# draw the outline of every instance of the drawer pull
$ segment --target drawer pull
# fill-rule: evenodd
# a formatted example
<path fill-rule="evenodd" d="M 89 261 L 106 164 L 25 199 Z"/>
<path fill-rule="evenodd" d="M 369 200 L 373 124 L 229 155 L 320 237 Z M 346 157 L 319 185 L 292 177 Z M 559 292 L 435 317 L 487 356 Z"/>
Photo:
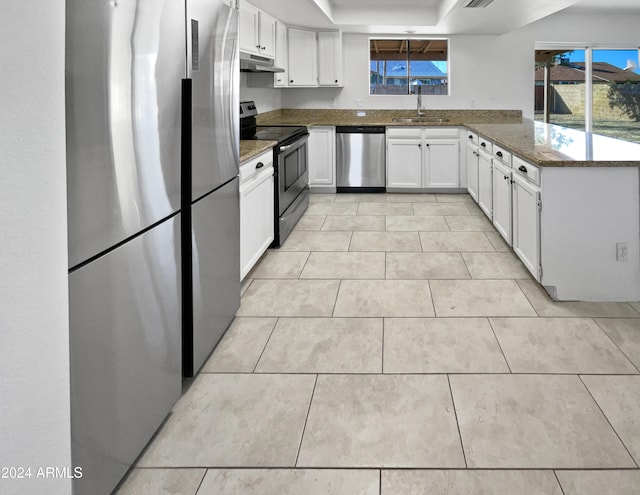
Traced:
<path fill-rule="evenodd" d="M 497 156 L 501 158 L 503 157 L 503 153 L 500 151 L 499 150 L 496 154 Z"/>
<path fill-rule="evenodd" d="M 486 147 L 486 143 L 484 142 L 482 142 L 481 145 L 482 147 Z"/>
<path fill-rule="evenodd" d="M 264 163 L 263 162 L 259 162 L 256 166 L 255 168 L 258 169 L 264 167 Z"/>
<path fill-rule="evenodd" d="M 517 169 L 520 171 L 524 173 L 527 173 L 527 168 L 523 165 L 522 165 Z"/>
<path fill-rule="evenodd" d="M 473 135 L 469 135 L 469 139 L 473 139 Z"/>

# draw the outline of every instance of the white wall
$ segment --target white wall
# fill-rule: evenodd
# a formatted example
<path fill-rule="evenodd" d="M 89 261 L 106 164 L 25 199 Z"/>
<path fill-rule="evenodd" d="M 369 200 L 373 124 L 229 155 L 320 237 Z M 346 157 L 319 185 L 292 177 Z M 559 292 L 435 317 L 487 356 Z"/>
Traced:
<path fill-rule="evenodd" d="M 450 37 L 450 72 L 451 96 L 422 96 L 425 108 L 448 109 L 484 108 L 491 109 L 521 109 L 526 117 L 533 117 L 534 42 L 587 42 L 603 44 L 639 46 L 638 29 L 640 22 L 640 14 L 633 16 L 594 16 L 559 13 L 503 36 L 466 36 L 458 35 Z M 285 108 L 356 108 L 356 100 L 361 99 L 363 108 L 381 109 L 386 108 L 415 108 L 416 96 L 369 96 L 368 91 L 368 35 L 354 34 L 344 34 L 345 88 L 299 89 L 282 89 L 282 103 Z"/>
<path fill-rule="evenodd" d="M 240 80 L 240 101 L 254 100 L 256 103 L 259 113 L 266 113 L 266 112 L 279 109 L 283 107 L 281 94 L 282 90 L 273 88 L 273 74 L 267 73 L 263 74 L 247 73 L 242 72 Z M 261 87 L 254 87 L 258 85 Z"/>
<path fill-rule="evenodd" d="M 70 428 L 67 278 L 67 256 L 64 109 L 64 0 L 24 0 L 17 2 L 2 2 L 0 21 L 0 66 L 2 70 L 0 81 L 0 156 L 2 161 L 0 179 L 0 467 L 31 467 L 34 478 L 27 480 L 0 480 L 0 491 L 3 495 L 24 494 L 70 494 L 71 486 L 69 479 L 35 479 L 38 467 L 70 467 Z"/>

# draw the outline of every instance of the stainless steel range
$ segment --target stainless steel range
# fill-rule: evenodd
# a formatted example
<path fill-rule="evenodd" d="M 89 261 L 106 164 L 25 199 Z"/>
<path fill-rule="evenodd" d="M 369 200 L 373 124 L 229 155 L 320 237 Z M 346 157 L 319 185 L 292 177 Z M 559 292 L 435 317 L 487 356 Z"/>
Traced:
<path fill-rule="evenodd" d="M 279 247 L 285 240 L 307 208 L 309 201 L 308 172 L 308 148 L 307 143 L 309 134 L 305 126 L 257 126 L 256 121 L 257 109 L 253 100 L 240 103 L 241 139 L 250 140 L 268 140 L 277 141 L 278 145 L 274 147 L 275 199 L 274 213 L 275 217 L 274 227 L 275 231 L 272 247 Z"/>

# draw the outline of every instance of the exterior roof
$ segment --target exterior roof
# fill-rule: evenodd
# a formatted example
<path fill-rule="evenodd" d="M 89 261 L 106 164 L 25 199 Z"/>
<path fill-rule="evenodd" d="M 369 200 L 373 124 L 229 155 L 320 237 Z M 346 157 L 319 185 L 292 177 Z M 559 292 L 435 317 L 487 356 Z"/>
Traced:
<path fill-rule="evenodd" d="M 631 82 L 640 82 L 640 75 L 630 71 L 626 71 L 622 69 L 605 62 L 593 62 L 593 82 L 614 82 L 618 83 Z M 585 62 L 573 62 L 571 66 L 561 65 L 556 65 L 551 68 L 551 82 L 584 82 L 585 78 Z M 535 70 L 535 81 L 544 81 L 544 70 L 541 68 Z"/>
<path fill-rule="evenodd" d="M 443 72 L 434 64 L 430 61 L 421 61 L 411 60 L 411 77 L 434 78 L 440 78 L 448 76 Z M 407 77 L 407 65 L 406 61 L 387 61 L 387 77 Z M 372 75 L 376 74 L 376 64 L 373 60 L 370 67 Z M 384 74 L 383 73 L 382 65 L 383 61 L 381 61 L 380 75 Z"/>

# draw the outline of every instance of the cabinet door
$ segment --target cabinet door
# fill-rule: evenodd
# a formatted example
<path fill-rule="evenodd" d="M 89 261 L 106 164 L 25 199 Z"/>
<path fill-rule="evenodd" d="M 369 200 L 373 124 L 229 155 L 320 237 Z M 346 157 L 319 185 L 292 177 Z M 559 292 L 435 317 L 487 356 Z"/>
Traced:
<path fill-rule="evenodd" d="M 490 156 L 481 152 L 480 151 L 478 158 L 478 204 L 487 216 L 492 220 L 492 160 Z"/>
<path fill-rule="evenodd" d="M 328 32 L 318 32 L 318 82 L 320 86 L 343 86 L 342 37 L 341 32 L 337 31 L 332 31 Z"/>
<path fill-rule="evenodd" d="M 387 139 L 387 187 L 400 188 L 422 188 L 422 142 L 419 140 L 401 139 Z"/>
<path fill-rule="evenodd" d="M 493 224 L 508 244 L 512 246 L 512 240 L 511 236 L 512 232 L 512 202 L 511 169 L 507 168 L 498 162 L 494 162 L 493 169 Z"/>
<path fill-rule="evenodd" d="M 317 87 L 317 59 L 316 32 L 308 30 L 295 28 L 288 28 L 289 78 L 289 87 Z"/>
<path fill-rule="evenodd" d="M 310 129 L 308 157 L 309 155 L 309 186 L 318 186 L 335 187 L 335 127 L 314 127 Z"/>
<path fill-rule="evenodd" d="M 273 168 L 269 167 L 257 177 L 240 186 L 240 256 L 241 280 L 245 277 L 274 239 L 274 187 Z"/>
<path fill-rule="evenodd" d="M 540 214 L 538 206 L 540 191 L 517 173 L 513 173 L 513 248 L 515 252 L 536 280 L 540 282 L 539 270 L 540 262 Z"/>
<path fill-rule="evenodd" d="M 426 180 L 425 187 L 450 188 L 456 188 L 460 186 L 459 165 L 459 139 L 453 140 L 429 140 L 425 141 L 425 176 Z"/>
<path fill-rule="evenodd" d="M 284 72 L 276 73 L 274 75 L 274 87 L 286 87 L 288 84 L 288 59 L 287 26 L 280 22 L 276 22 L 276 35 L 275 58 L 275 66 L 284 70 Z"/>
<path fill-rule="evenodd" d="M 260 55 L 269 58 L 275 58 L 276 42 L 276 19 L 263 12 L 259 12 L 259 33 Z"/>
<path fill-rule="evenodd" d="M 258 36 L 259 26 L 259 10 L 252 5 L 245 2 L 240 3 L 239 16 L 239 50 L 247 53 L 260 54 L 260 44 Z"/>
<path fill-rule="evenodd" d="M 476 146 L 468 144 L 467 147 L 467 189 L 470 195 L 478 203 L 478 151 Z"/>

